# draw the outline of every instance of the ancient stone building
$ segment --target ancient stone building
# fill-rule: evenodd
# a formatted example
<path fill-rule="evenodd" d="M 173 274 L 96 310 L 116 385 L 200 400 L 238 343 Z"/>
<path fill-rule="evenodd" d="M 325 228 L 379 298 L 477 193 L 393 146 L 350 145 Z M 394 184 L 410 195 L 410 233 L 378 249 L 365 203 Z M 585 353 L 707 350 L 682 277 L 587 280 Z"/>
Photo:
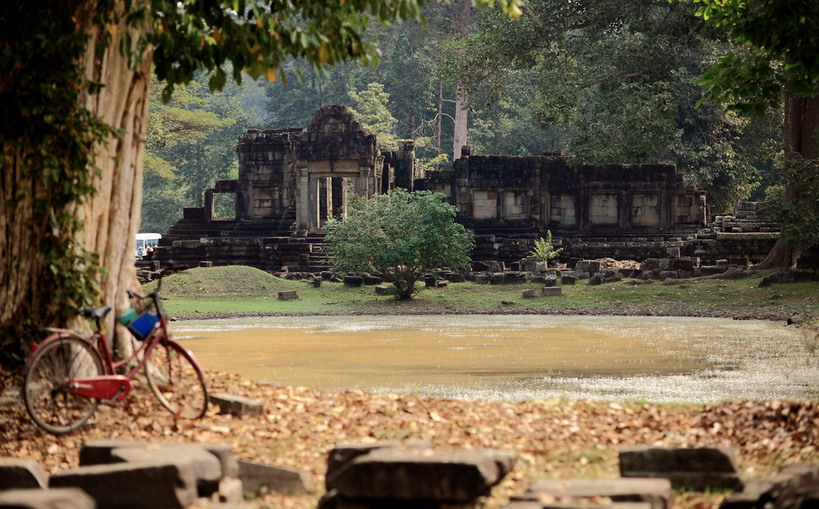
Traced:
<path fill-rule="evenodd" d="M 636 165 L 570 166 L 558 152 L 526 157 L 472 155 L 467 146 L 451 171 L 418 172 L 412 143 L 403 143 L 397 152 L 380 152 L 375 135 L 368 133 L 343 106 L 326 106 L 320 109 L 305 129 L 250 130 L 238 139 L 239 179 L 218 181 L 206 194 L 204 208 L 185 208 L 183 219 L 169 229 L 156 252 L 159 260 L 174 260 L 177 267 L 197 266 L 203 261 L 218 264 L 241 263 L 276 272 L 286 266 L 291 271 L 319 270 L 326 268 L 322 228 L 328 218 L 344 216 L 349 198 L 354 194 L 370 197 L 396 188 L 433 190 L 444 193 L 458 210 L 457 220 L 475 231 L 477 244 L 472 259 L 514 262 L 527 255 L 535 240 L 550 230 L 565 249 L 564 258 L 607 257 L 637 259 L 704 252 L 695 235 L 705 226 L 708 215 L 704 193 L 685 185 L 673 165 L 646 164 Z M 213 195 L 226 192 L 234 196 L 235 216 L 227 219 L 214 218 Z"/>

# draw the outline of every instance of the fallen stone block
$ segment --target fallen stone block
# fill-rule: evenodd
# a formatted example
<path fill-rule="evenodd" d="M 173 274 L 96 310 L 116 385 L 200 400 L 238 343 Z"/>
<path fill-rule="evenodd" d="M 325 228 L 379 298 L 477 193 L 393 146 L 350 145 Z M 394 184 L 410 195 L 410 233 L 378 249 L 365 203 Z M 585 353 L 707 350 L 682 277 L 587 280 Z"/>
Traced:
<path fill-rule="evenodd" d="M 392 288 L 390 285 L 384 284 L 380 284 L 375 286 L 375 293 L 379 295 L 390 295 L 392 292 Z"/>
<path fill-rule="evenodd" d="M 536 289 L 523 289 L 521 293 L 522 298 L 536 298 L 538 295 L 538 290 Z"/>
<path fill-rule="evenodd" d="M 363 285 L 363 278 L 359 276 L 345 276 L 343 280 L 345 286 L 352 287 L 359 287 Z"/>
<path fill-rule="evenodd" d="M 368 286 L 372 286 L 377 285 L 383 283 L 383 279 L 380 277 L 373 275 L 369 274 L 365 274 L 363 277 L 363 284 Z"/>
<path fill-rule="evenodd" d="M 491 280 L 490 276 L 485 274 L 476 274 L 474 277 L 474 282 L 477 284 L 490 284 L 490 280 Z"/>
<path fill-rule="evenodd" d="M 232 504 L 244 502 L 244 494 L 243 483 L 239 478 L 225 477 L 220 480 L 217 493 L 215 494 L 214 499 L 221 503 L 228 503 Z"/>
<path fill-rule="evenodd" d="M 558 286 L 558 281 L 556 276 L 549 276 L 545 278 L 544 282 L 544 286 L 549 287 L 553 287 Z"/>
<path fill-rule="evenodd" d="M 378 449 L 403 448 L 428 449 L 432 449 L 432 443 L 428 440 L 421 439 L 402 442 L 396 441 L 389 441 L 358 444 L 339 444 L 334 447 L 328 455 L 325 481 L 327 491 L 333 490 L 333 486 L 329 481 L 338 470 L 356 458 Z"/>
<path fill-rule="evenodd" d="M 574 270 L 579 273 L 589 274 L 591 276 L 600 271 L 600 266 L 599 262 L 590 260 L 580 260 L 575 264 Z"/>
<path fill-rule="evenodd" d="M 238 460 L 239 466 L 239 478 L 242 482 L 244 491 L 256 494 L 266 491 L 273 491 L 288 494 L 305 494 L 311 491 L 311 480 L 309 475 L 303 472 L 244 460 Z"/>
<path fill-rule="evenodd" d="M 49 482 L 51 488 L 77 487 L 81 489 L 93 498 L 99 509 L 110 509 L 152 507 L 169 509 L 187 507 L 197 498 L 196 481 L 192 465 L 184 462 L 170 463 L 155 461 L 151 462 L 127 463 L 87 466 L 69 470 L 52 476 Z"/>
<path fill-rule="evenodd" d="M 588 283 L 590 285 L 600 285 L 604 282 L 603 278 L 601 274 L 596 274 L 589 278 Z"/>
<path fill-rule="evenodd" d="M 35 460 L 27 458 L 0 457 L 0 490 L 44 488 L 48 486 L 48 475 L 40 464 Z"/>
<path fill-rule="evenodd" d="M 575 285 L 576 281 L 576 276 L 564 275 L 562 276 L 561 277 L 561 284 L 564 285 Z"/>
<path fill-rule="evenodd" d="M 253 417 L 262 415 L 264 412 L 264 407 L 263 403 L 257 400 L 247 398 L 224 393 L 217 394 L 209 394 L 209 402 L 219 407 L 220 413 L 233 415 L 239 417 Z"/>
<path fill-rule="evenodd" d="M 527 491 L 527 495 L 536 495 L 542 493 L 559 498 L 563 497 L 576 498 L 609 497 L 613 502 L 642 502 L 650 504 L 650 509 L 670 509 L 672 500 L 672 489 L 670 481 L 666 479 L 638 478 L 631 478 L 627 479 L 577 480 L 539 480 L 534 482 Z"/>
<path fill-rule="evenodd" d="M 217 457 L 198 444 L 155 444 L 151 443 L 140 447 L 126 447 L 112 450 L 112 456 L 123 462 L 131 463 L 154 462 L 190 464 L 196 479 L 197 488 L 199 496 L 209 496 L 218 490 L 220 481 L 223 476 L 221 463 Z"/>
<path fill-rule="evenodd" d="M 670 481 L 674 489 L 685 489 L 697 491 L 716 490 L 735 490 L 743 488 L 736 466 L 736 452 L 726 448 L 672 448 L 632 447 L 619 452 L 620 475 L 625 478 L 664 478 Z"/>
<path fill-rule="evenodd" d="M 787 508 L 794 508 L 819 507 L 819 464 L 791 464 L 784 467 L 771 477 L 746 481 L 742 491 L 731 495 L 721 504 L 721 509 L 739 509 L 768 507 Z"/>
<path fill-rule="evenodd" d="M 553 286 L 555 287 L 542 287 L 541 290 L 541 294 L 544 296 L 557 296 L 562 295 L 562 288 L 558 286 Z"/>
<path fill-rule="evenodd" d="M 214 444 L 198 444 L 205 448 L 210 453 L 217 457 L 220 463 L 223 477 L 236 478 L 238 477 L 238 465 L 237 461 L 233 455 L 233 448 L 232 444 L 226 443 L 216 443 Z"/>
<path fill-rule="evenodd" d="M 504 273 L 492 273 L 489 277 L 489 283 L 493 285 L 505 284 L 506 282 L 506 278 Z"/>
<path fill-rule="evenodd" d="M 137 447 L 146 446 L 146 442 L 111 439 L 100 439 L 98 440 L 91 440 L 83 443 L 79 452 L 79 466 L 85 466 L 107 464 L 120 463 L 122 460 L 112 455 L 112 451 L 119 448 L 130 447 Z"/>
<path fill-rule="evenodd" d="M 299 298 L 296 290 L 290 290 L 286 291 L 279 291 L 278 294 L 278 299 L 281 300 L 296 300 Z"/>
<path fill-rule="evenodd" d="M 516 461 L 516 454 L 503 451 L 467 451 L 451 453 L 435 452 L 429 449 L 397 448 L 375 449 L 357 457 L 329 476 L 326 482 L 337 491 L 342 500 L 379 500 L 383 505 L 391 501 L 410 501 L 420 507 L 434 507 L 433 501 L 452 503 L 474 503 L 476 499 L 483 496 L 513 468 Z"/>
<path fill-rule="evenodd" d="M 0 508 L 31 509 L 93 509 L 97 507 L 93 498 L 80 489 L 76 488 L 58 488 L 54 489 L 17 489 L 0 491 Z"/>
<path fill-rule="evenodd" d="M 436 286 L 439 288 L 443 288 L 448 286 L 450 280 L 440 279 L 436 281 Z"/>
<path fill-rule="evenodd" d="M 452 283 L 464 283 L 466 280 L 465 276 L 461 274 L 457 273 L 452 273 L 447 276 L 448 280 Z"/>

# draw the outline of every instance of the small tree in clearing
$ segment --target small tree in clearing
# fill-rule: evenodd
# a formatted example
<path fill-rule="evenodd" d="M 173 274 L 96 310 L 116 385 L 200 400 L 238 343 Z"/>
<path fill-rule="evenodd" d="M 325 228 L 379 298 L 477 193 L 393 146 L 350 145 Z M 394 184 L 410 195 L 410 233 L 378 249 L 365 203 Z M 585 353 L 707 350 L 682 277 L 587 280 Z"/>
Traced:
<path fill-rule="evenodd" d="M 473 246 L 473 233 L 453 221 L 457 210 L 447 202 L 443 194 L 424 191 L 410 193 L 396 188 L 390 194 L 374 197 L 368 200 L 358 197 L 351 201 L 347 219 L 329 221 L 326 226 L 327 234 L 326 238 L 331 244 L 331 268 L 337 274 L 377 271 L 392 276 L 398 300 L 411 299 L 415 292 L 415 284 L 427 273 L 435 273 L 443 267 L 458 268 L 466 266 L 470 261 L 469 254 Z"/>
<path fill-rule="evenodd" d="M 548 261 L 558 256 L 563 249 L 563 248 L 555 249 L 552 242 L 552 235 L 550 230 L 547 230 L 546 240 L 542 237 L 535 241 L 534 247 L 529 254 L 539 261 L 546 262 L 548 267 Z"/>

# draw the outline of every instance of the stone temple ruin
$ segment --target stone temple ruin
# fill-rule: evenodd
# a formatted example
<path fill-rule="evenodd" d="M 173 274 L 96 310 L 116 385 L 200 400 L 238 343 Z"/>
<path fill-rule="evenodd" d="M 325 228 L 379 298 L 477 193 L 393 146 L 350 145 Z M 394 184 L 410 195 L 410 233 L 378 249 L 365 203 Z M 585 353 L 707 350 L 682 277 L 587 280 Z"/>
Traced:
<path fill-rule="evenodd" d="M 467 146 L 451 171 L 422 171 L 416 163 L 412 142 L 402 142 L 398 151 L 380 152 L 375 135 L 366 131 L 343 106 L 324 106 L 317 111 L 306 129 L 250 130 L 238 138 L 239 177 L 235 180 L 221 180 L 205 193 L 205 207 L 184 208 L 183 218 L 168 230 L 156 251 L 154 264 L 172 261 L 176 269 L 208 265 L 244 264 L 272 272 L 318 272 L 328 269 L 322 227 L 329 218 L 344 216 L 351 195 L 374 196 L 398 187 L 410 190 L 433 190 L 445 194 L 457 209 L 457 220 L 475 232 L 476 246 L 472 254 L 477 270 L 513 269 L 529 253 L 535 241 L 551 230 L 556 244 L 564 248 L 559 260 L 573 267 L 578 260 L 608 257 L 621 260 L 688 259 L 691 266 L 724 264 L 726 259 L 736 263 L 761 260 L 775 242 L 777 227 L 753 216 L 757 210 L 740 210 L 747 218 L 721 217 L 709 225 L 706 195 L 685 184 L 673 165 L 655 164 L 580 165 L 571 167 L 558 152 L 532 156 L 473 155 Z M 214 200 L 217 194 L 230 194 L 235 214 L 227 219 L 214 216 Z"/>

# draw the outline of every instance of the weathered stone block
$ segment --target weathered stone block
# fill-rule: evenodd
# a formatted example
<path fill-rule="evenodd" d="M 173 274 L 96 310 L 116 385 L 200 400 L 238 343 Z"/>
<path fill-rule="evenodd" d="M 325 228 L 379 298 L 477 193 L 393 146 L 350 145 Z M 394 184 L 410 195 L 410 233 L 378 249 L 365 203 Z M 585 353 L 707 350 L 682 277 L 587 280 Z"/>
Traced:
<path fill-rule="evenodd" d="M 228 443 L 211 443 L 206 444 L 198 444 L 203 447 L 210 453 L 217 457 L 220 463 L 223 477 L 229 477 L 234 478 L 238 477 L 238 464 L 233 454 L 233 445 Z"/>
<path fill-rule="evenodd" d="M 544 285 L 546 287 L 553 287 L 558 286 L 558 281 L 556 276 L 549 276 L 545 278 Z"/>
<path fill-rule="evenodd" d="M 224 393 L 209 394 L 209 402 L 219 407 L 221 413 L 229 414 L 241 417 L 252 417 L 262 415 L 264 411 L 264 406 L 262 402 L 257 400 L 242 397 Z"/>
<path fill-rule="evenodd" d="M 83 490 L 94 499 L 99 509 L 132 507 L 185 508 L 195 500 L 197 494 L 195 477 L 192 464 L 184 462 L 170 463 L 159 461 L 151 462 L 127 463 L 81 467 L 53 475 L 48 483 L 51 488 L 75 487 Z"/>
<path fill-rule="evenodd" d="M 392 292 L 392 286 L 390 285 L 384 284 L 380 284 L 375 286 L 375 293 L 379 295 L 390 295 Z"/>
<path fill-rule="evenodd" d="M 576 282 L 576 276 L 564 275 L 562 276 L 561 277 L 561 284 L 564 285 L 574 285 Z"/>
<path fill-rule="evenodd" d="M 558 286 L 554 286 L 552 287 L 542 287 L 541 290 L 541 294 L 544 296 L 557 296 L 562 295 L 562 288 Z"/>
<path fill-rule="evenodd" d="M 296 300 L 299 298 L 296 290 L 290 290 L 286 291 L 279 291 L 278 294 L 278 299 L 281 300 Z"/>
<path fill-rule="evenodd" d="M 0 457 L 0 490 L 24 489 L 35 488 L 45 488 L 48 484 L 48 475 L 40 464 L 35 460 L 27 458 Z"/>
<path fill-rule="evenodd" d="M 693 260 L 686 258 L 679 258 L 671 261 L 671 270 L 686 270 L 688 271 L 693 270 L 694 266 Z"/>
<path fill-rule="evenodd" d="M 620 472 L 622 477 L 659 478 L 669 479 L 675 489 L 684 488 L 696 491 L 715 490 L 735 490 L 742 487 L 735 463 L 736 452 L 725 448 L 657 448 L 640 446 L 626 449 L 619 452 Z"/>
<path fill-rule="evenodd" d="M 429 440 L 421 439 L 402 442 L 396 441 L 389 441 L 359 444 L 338 444 L 328 453 L 326 475 L 326 490 L 329 491 L 334 488 L 329 482 L 333 475 L 341 468 L 354 459 L 377 449 L 398 448 L 432 449 L 432 444 Z"/>
<path fill-rule="evenodd" d="M 523 289 L 521 293 L 522 298 L 528 299 L 537 297 L 539 293 L 537 289 Z"/>
<path fill-rule="evenodd" d="M 819 464 L 791 464 L 784 467 L 777 473 L 767 478 L 746 480 L 742 491 L 729 496 L 721 505 L 721 509 L 753 509 L 764 507 L 788 508 L 793 507 L 819 507 Z"/>
<path fill-rule="evenodd" d="M 600 285 L 604 283 L 603 276 L 600 274 L 596 274 L 590 278 L 589 279 L 588 284 L 591 285 Z"/>
<path fill-rule="evenodd" d="M 244 494 L 243 483 L 239 478 L 225 477 L 220 480 L 216 497 L 220 503 L 238 504 L 244 501 Z"/>
<path fill-rule="evenodd" d="M 306 473 L 280 467 L 272 466 L 250 461 L 238 460 L 239 466 L 239 478 L 242 482 L 244 491 L 257 494 L 265 490 L 288 494 L 305 494 L 310 492 L 311 486 L 310 476 Z"/>
<path fill-rule="evenodd" d="M 359 287 L 363 285 L 363 278 L 360 276 L 345 276 L 343 280 L 345 286 L 354 287 Z"/>
<path fill-rule="evenodd" d="M 486 274 L 476 274 L 474 277 L 474 282 L 477 284 L 490 284 L 491 280 L 490 276 Z"/>
<path fill-rule="evenodd" d="M 503 269 L 498 261 L 491 260 L 487 261 L 476 261 L 472 262 L 472 270 L 476 272 L 489 272 L 491 273 L 502 272 Z"/>
<path fill-rule="evenodd" d="M 493 285 L 505 284 L 506 282 L 506 277 L 504 273 L 492 273 L 489 277 L 489 283 Z"/>
<path fill-rule="evenodd" d="M 466 281 L 466 279 L 464 275 L 457 273 L 452 273 L 447 275 L 448 280 L 452 283 L 462 283 Z"/>
<path fill-rule="evenodd" d="M 363 284 L 366 285 L 370 286 L 377 285 L 383 283 L 383 279 L 380 277 L 375 276 L 370 274 L 365 274 L 363 277 Z"/>
<path fill-rule="evenodd" d="M 448 286 L 450 280 L 440 279 L 436 281 L 436 286 L 439 288 L 443 288 Z"/>
<path fill-rule="evenodd" d="M 543 493 L 556 497 L 590 498 L 595 497 L 607 497 L 616 502 L 645 502 L 650 504 L 651 509 L 670 509 L 672 498 L 672 489 L 670 481 L 666 479 L 632 478 L 628 479 L 579 480 L 543 480 L 535 481 L 526 492 L 532 494 Z"/>
<path fill-rule="evenodd" d="M 113 457 L 127 463 L 153 462 L 174 463 L 185 463 L 191 465 L 196 481 L 199 495 L 208 496 L 218 490 L 219 481 L 222 477 L 222 465 L 217 457 L 198 444 L 168 444 L 148 444 L 143 446 L 114 449 L 111 453 Z"/>
<path fill-rule="evenodd" d="M 452 453 L 433 452 L 427 449 L 387 449 L 374 450 L 356 458 L 333 474 L 327 481 L 344 497 L 349 499 L 414 500 L 446 501 L 452 503 L 468 503 L 488 493 L 489 489 L 500 481 L 514 466 L 517 457 L 512 453 L 501 451 L 468 451 Z"/>
<path fill-rule="evenodd" d="M 576 263 L 574 270 L 580 273 L 580 272 L 592 275 L 600 271 L 600 267 L 599 262 L 590 260 L 581 260 Z"/>
<path fill-rule="evenodd" d="M 504 272 L 504 280 L 506 284 L 523 284 L 528 282 L 531 278 L 532 274 L 528 272 Z"/>
<path fill-rule="evenodd" d="M 659 260 L 655 258 L 647 258 L 640 264 L 640 269 L 644 271 L 648 271 L 660 268 Z"/>
<path fill-rule="evenodd" d="M 113 456 L 112 452 L 116 449 L 127 447 L 141 447 L 146 445 L 146 442 L 111 439 L 102 439 L 98 440 L 91 440 L 83 443 L 79 452 L 79 466 L 85 466 L 106 464 L 119 463 L 123 461 L 117 457 Z"/>
<path fill-rule="evenodd" d="M 53 489 L 17 489 L 0 491 L 0 508 L 29 509 L 93 509 L 97 507 L 93 499 L 81 489 L 75 488 L 57 488 Z"/>
<path fill-rule="evenodd" d="M 433 276 L 426 276 L 424 279 L 424 283 L 426 288 L 432 288 L 437 287 L 437 279 Z"/>

